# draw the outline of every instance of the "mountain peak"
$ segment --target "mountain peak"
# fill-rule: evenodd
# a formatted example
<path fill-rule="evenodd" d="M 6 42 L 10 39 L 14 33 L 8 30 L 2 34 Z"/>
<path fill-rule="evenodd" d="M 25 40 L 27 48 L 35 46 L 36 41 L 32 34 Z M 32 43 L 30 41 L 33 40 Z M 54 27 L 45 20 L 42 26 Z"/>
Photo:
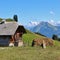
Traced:
<path fill-rule="evenodd" d="M 31 29 L 29 29 L 33 32 L 37 32 L 42 34 L 50 38 L 51 38 L 53 34 L 57 34 L 58 28 L 56 26 L 49 24 L 51 23 L 45 22 L 41 21 L 43 22 L 41 22 L 37 25 Z"/>

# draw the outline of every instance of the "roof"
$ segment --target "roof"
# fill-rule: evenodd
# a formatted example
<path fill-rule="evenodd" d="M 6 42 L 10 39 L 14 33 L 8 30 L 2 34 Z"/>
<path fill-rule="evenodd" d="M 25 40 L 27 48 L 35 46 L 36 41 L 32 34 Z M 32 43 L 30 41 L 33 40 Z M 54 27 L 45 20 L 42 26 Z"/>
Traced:
<path fill-rule="evenodd" d="M 23 32 L 23 34 L 27 32 L 26 31 L 24 27 L 25 26 L 19 25 L 16 31 L 17 32 Z"/>
<path fill-rule="evenodd" d="M 16 31 L 18 27 L 19 26 L 21 26 L 16 22 L 8 22 L 10 23 L 6 23 L 0 24 L 0 35 L 14 35 L 14 34 Z"/>

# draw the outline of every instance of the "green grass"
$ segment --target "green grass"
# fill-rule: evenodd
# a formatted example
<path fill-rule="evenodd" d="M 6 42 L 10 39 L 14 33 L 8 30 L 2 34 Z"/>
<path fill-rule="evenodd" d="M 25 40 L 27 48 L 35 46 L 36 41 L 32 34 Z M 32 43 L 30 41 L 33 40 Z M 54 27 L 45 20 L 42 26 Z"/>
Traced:
<path fill-rule="evenodd" d="M 0 60 L 60 60 L 60 42 L 56 41 L 54 41 L 54 46 L 50 47 L 48 47 L 45 49 L 44 49 L 41 47 L 31 47 L 31 43 L 34 38 L 41 38 L 44 36 L 40 36 L 35 34 L 28 31 L 27 30 L 27 34 L 24 34 L 23 37 L 24 43 L 27 45 L 24 47 L 0 47 Z M 27 46 L 28 45 L 30 46 Z"/>
<path fill-rule="evenodd" d="M 45 49 L 43 49 L 40 47 L 3 47 L 6 49 L 1 49 L 0 47 L 0 60 L 60 60 L 60 48 L 58 49 L 54 47 L 50 47 Z"/>
<path fill-rule="evenodd" d="M 23 35 L 23 40 L 25 44 L 31 46 L 32 42 L 33 39 L 37 38 L 41 38 L 44 37 L 33 33 L 28 32 L 28 33 Z"/>

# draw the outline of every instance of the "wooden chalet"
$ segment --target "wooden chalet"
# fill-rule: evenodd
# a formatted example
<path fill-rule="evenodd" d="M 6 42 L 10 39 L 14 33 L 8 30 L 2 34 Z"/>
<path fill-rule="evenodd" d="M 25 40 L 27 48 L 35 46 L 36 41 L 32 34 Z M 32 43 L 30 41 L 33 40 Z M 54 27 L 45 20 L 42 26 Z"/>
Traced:
<path fill-rule="evenodd" d="M 26 34 L 26 31 L 24 27 L 25 26 L 20 25 L 16 22 L 5 22 L 7 23 L 3 22 L 5 23 L 0 24 L 0 46 L 22 46 L 23 44 L 22 36 L 25 32 Z"/>

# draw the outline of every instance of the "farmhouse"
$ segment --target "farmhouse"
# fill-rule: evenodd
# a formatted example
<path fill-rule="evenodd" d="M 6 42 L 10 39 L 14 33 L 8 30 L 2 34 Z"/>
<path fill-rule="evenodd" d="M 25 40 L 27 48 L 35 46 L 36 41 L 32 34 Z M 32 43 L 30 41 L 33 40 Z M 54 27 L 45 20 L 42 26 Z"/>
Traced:
<path fill-rule="evenodd" d="M 22 46 L 23 44 L 22 36 L 25 32 L 26 33 L 24 26 L 20 25 L 16 22 L 3 22 L 5 23 L 1 23 L 0 26 L 0 46 Z"/>

